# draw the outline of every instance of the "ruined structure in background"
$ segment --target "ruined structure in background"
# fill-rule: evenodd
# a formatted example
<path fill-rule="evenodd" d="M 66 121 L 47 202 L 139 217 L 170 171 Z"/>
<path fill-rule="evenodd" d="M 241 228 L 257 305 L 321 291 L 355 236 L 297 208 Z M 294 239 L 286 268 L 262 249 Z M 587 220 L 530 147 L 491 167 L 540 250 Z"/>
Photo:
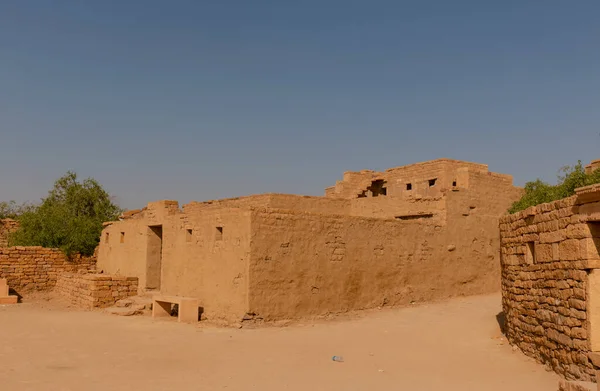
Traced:
<path fill-rule="evenodd" d="M 503 308 L 506 318 L 505 331 L 508 339 L 525 353 L 569 379 L 593 380 L 600 365 L 600 184 L 576 189 L 576 195 L 565 199 L 541 205 L 501 218 L 502 286 Z"/>
<path fill-rule="evenodd" d="M 521 194 L 521 190 L 513 186 L 511 176 L 489 172 L 486 165 L 445 159 L 379 171 L 345 172 L 344 180 L 327 189 L 325 197 L 269 194 L 186 204 L 181 211 L 176 201 L 153 202 L 141 211 L 134 211 L 105 227 L 98 250 L 98 269 L 108 273 L 139 278 L 140 291 L 158 291 L 162 294 L 198 298 L 207 318 L 233 322 L 255 318 L 269 320 L 302 317 L 389 305 L 395 305 L 497 291 L 500 282 L 498 219 Z"/>
<path fill-rule="evenodd" d="M 6 219 L 0 219 L 0 247 L 7 247 L 9 240 L 9 236 L 19 228 L 19 224 L 18 221 L 8 218 Z"/>
<path fill-rule="evenodd" d="M 592 161 L 589 165 L 588 164 L 585 168 L 585 170 L 586 174 L 590 174 L 594 171 L 600 168 L 600 159 Z"/>

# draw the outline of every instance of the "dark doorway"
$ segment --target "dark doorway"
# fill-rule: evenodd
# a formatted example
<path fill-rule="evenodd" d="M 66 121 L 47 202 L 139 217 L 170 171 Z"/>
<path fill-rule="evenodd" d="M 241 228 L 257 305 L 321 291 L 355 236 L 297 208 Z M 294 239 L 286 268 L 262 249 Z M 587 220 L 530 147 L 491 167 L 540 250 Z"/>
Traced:
<path fill-rule="evenodd" d="M 159 290 L 161 287 L 161 275 L 162 253 L 162 244 L 163 230 L 161 225 L 156 226 L 149 226 L 148 232 L 147 249 L 146 276 L 146 289 L 155 289 Z"/>

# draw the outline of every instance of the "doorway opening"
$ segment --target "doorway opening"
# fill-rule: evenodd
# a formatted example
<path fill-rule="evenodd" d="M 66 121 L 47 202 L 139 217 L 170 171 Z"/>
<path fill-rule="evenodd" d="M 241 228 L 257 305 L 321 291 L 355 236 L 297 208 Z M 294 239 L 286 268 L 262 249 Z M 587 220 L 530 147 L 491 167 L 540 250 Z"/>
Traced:
<path fill-rule="evenodd" d="M 146 289 L 153 289 L 160 290 L 161 286 L 161 276 L 162 254 L 162 246 L 163 232 L 162 225 L 158 225 L 156 226 L 149 226 L 148 229 L 146 273 Z"/>

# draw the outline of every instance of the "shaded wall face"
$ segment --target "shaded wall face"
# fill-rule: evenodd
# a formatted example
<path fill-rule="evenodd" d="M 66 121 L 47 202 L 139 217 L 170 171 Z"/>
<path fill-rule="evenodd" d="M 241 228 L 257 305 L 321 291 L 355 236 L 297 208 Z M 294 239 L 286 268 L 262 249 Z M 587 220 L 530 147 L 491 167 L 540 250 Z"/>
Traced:
<path fill-rule="evenodd" d="M 593 213 L 600 213 L 600 204 L 579 205 L 576 196 L 548 204 L 544 204 L 500 219 L 500 226 L 502 262 L 502 301 L 506 322 L 506 335 L 510 342 L 518 346 L 524 353 L 545 364 L 561 375 L 584 380 L 593 380 L 597 368 L 588 357 L 588 351 L 600 351 L 600 228 L 599 222 L 589 219 Z"/>
<path fill-rule="evenodd" d="M 207 319 L 224 319 L 228 321 L 240 321 L 247 311 L 248 266 L 250 242 L 250 212 L 234 208 L 226 208 L 183 215 L 176 219 L 170 219 L 163 229 L 163 260 L 161 290 L 162 294 L 194 297 L 199 299 Z"/>
<path fill-rule="evenodd" d="M 98 249 L 97 258 L 97 269 L 105 273 L 125 276 L 138 277 L 139 281 L 139 288 L 144 290 L 147 286 L 146 281 L 146 266 L 149 231 L 148 220 L 140 218 L 116 222 L 106 227 L 102 232 Z"/>
<path fill-rule="evenodd" d="M 427 223 L 348 217 L 254 211 L 252 221 L 253 234 L 251 248 L 249 303 L 250 310 L 267 319 L 292 318 L 388 305 L 408 304 L 412 301 L 420 302 L 472 293 L 488 292 L 491 282 L 490 275 L 481 274 L 482 266 L 448 246 L 448 231 L 443 227 Z"/>

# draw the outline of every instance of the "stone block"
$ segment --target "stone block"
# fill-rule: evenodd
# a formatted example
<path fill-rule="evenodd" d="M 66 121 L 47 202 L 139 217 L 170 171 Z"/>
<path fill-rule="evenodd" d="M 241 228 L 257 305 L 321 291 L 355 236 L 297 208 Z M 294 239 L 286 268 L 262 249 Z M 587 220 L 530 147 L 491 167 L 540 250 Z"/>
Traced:
<path fill-rule="evenodd" d="M 0 296 L 0 305 L 11 304 L 17 304 L 18 300 L 18 296 L 13 295 L 7 296 L 9 295 L 5 296 Z"/>
<path fill-rule="evenodd" d="M 594 203 L 590 203 L 584 204 L 579 206 L 579 210 L 578 213 L 581 215 L 592 215 L 597 213 L 600 214 L 600 202 L 592 202 Z"/>
<path fill-rule="evenodd" d="M 577 224 L 572 224 L 567 227 L 567 237 L 570 238 L 580 239 L 593 237 L 592 229 L 590 225 L 585 223 L 581 223 Z"/>
<path fill-rule="evenodd" d="M 549 243 L 560 242 L 566 239 L 566 230 L 557 230 L 555 231 L 539 233 L 539 242 L 542 243 Z"/>
<path fill-rule="evenodd" d="M 586 238 L 584 239 L 580 239 L 579 244 L 580 242 L 580 259 L 586 260 L 593 259 L 600 259 L 600 238 Z"/>
<path fill-rule="evenodd" d="M 535 262 L 552 262 L 553 260 L 553 255 L 552 244 L 548 243 L 540 243 L 535 246 Z"/>
<path fill-rule="evenodd" d="M 580 245 L 579 240 L 575 239 L 567 239 L 559 243 L 559 258 L 562 262 L 564 260 L 566 261 L 571 260 L 575 261 L 580 259 Z"/>

